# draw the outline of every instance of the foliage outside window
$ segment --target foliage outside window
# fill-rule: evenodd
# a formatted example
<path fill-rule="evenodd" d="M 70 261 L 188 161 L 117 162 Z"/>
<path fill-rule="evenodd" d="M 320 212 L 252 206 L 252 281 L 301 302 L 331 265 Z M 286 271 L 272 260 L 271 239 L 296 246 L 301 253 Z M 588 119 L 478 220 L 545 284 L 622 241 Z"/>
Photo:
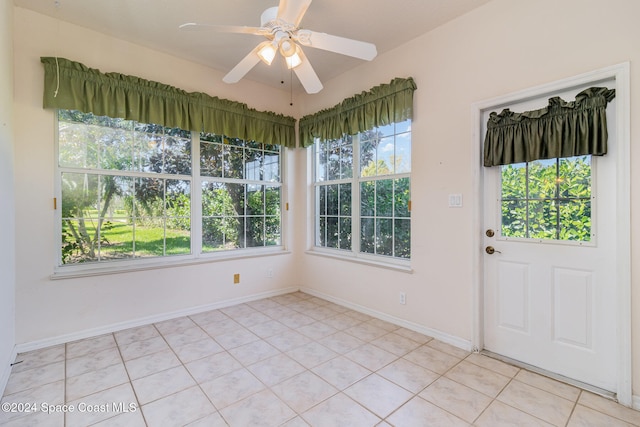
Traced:
<path fill-rule="evenodd" d="M 411 139 L 410 120 L 394 123 L 367 131 L 333 140 L 318 141 L 315 145 L 315 195 L 316 207 L 315 246 L 355 252 L 356 254 L 375 255 L 401 259 L 410 259 L 410 218 L 409 205 L 410 197 Z"/>
<path fill-rule="evenodd" d="M 210 170 L 216 163 L 206 161 L 194 162 L 193 149 L 200 150 L 199 136 L 188 131 L 127 120 L 96 116 L 72 110 L 58 110 L 58 175 L 61 199 L 60 231 L 61 235 L 60 265 L 197 254 L 215 249 L 231 249 L 280 244 L 280 201 L 279 146 L 225 139 L 219 161 L 226 172 L 219 176 L 224 182 L 195 181 L 194 176 L 201 169 L 203 176 L 218 176 Z M 205 236 L 226 235 L 226 244 L 212 244 Z M 206 211 L 221 222 L 207 221 L 195 216 Z M 207 191 L 209 184 L 222 187 L 213 192 Z M 193 191 L 198 191 L 203 188 L 201 197 L 194 197 Z M 194 239 L 194 233 L 202 234 L 203 239 Z M 205 133 L 202 140 L 216 138 Z"/>
<path fill-rule="evenodd" d="M 501 167 L 502 194 L 501 199 L 502 237 L 513 238 L 589 242 L 591 238 L 591 219 L 592 205 L 591 176 L 592 172 L 591 155 L 566 158 L 559 158 L 506 165 Z"/>

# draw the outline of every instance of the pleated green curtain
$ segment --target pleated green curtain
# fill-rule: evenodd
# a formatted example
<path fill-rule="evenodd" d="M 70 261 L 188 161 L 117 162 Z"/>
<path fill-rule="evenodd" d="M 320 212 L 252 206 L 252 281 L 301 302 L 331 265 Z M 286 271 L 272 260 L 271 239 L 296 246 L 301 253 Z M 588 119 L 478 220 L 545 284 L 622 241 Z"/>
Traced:
<path fill-rule="evenodd" d="M 62 58 L 41 57 L 45 72 L 45 83 L 43 104 L 45 108 L 73 109 L 88 113 L 149 123 L 199 132 L 203 131 L 248 140 L 253 140 L 267 144 L 276 144 L 291 148 L 295 148 L 295 118 L 270 112 L 263 112 L 251 109 L 245 104 L 210 96 L 203 93 L 190 93 L 168 85 L 118 73 L 103 73 L 98 70 L 89 68 L 80 63 Z"/>
<path fill-rule="evenodd" d="M 299 122 L 300 145 L 305 148 L 313 145 L 315 137 L 323 140 L 339 138 L 344 135 L 353 135 L 373 128 L 377 126 L 382 126 L 412 118 L 413 108 L 413 93 L 417 87 L 412 78 L 395 78 L 390 83 L 377 86 L 368 91 L 344 100 L 338 105 L 301 118 Z"/>
<path fill-rule="evenodd" d="M 568 102 L 558 97 L 550 98 L 547 107 L 537 110 L 515 113 L 506 108 L 499 114 L 492 112 L 488 120 L 484 148 L 484 166 L 488 167 L 493 166 L 533 161 L 543 159 L 590 155 L 601 156 L 606 154 L 608 137 L 606 115 L 606 106 L 615 96 L 615 90 L 602 87 L 591 87 L 579 93 L 574 101 Z"/>

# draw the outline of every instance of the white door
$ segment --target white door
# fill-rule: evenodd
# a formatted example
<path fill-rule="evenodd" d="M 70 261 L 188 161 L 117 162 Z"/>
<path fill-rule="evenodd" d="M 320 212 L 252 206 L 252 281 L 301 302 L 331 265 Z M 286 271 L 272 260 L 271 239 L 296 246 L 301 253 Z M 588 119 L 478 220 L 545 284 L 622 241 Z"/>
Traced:
<path fill-rule="evenodd" d="M 484 168 L 484 248 L 494 249 L 493 254 L 484 253 L 484 349 L 609 391 L 616 391 L 617 380 L 616 293 L 616 163 L 615 100 L 607 105 L 609 148 L 607 156 L 538 161 L 504 167 Z M 588 85 L 505 106 L 516 112 L 546 107 L 549 96 L 557 96 L 570 101 Z M 614 80 L 597 85 L 614 87 Z M 485 125 L 490 110 L 482 118 Z"/>

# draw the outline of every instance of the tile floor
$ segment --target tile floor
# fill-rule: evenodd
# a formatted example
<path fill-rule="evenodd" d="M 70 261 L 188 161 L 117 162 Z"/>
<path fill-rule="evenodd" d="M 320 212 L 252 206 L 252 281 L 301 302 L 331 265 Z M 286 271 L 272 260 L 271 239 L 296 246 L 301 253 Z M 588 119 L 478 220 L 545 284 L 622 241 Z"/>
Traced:
<path fill-rule="evenodd" d="M 445 426 L 640 426 L 640 413 L 592 394 L 478 354 L 472 354 L 431 338 L 300 292 L 296 292 L 26 353 L 18 356 L 3 397 L 0 425 L 13 426 L 227 426 Z"/>

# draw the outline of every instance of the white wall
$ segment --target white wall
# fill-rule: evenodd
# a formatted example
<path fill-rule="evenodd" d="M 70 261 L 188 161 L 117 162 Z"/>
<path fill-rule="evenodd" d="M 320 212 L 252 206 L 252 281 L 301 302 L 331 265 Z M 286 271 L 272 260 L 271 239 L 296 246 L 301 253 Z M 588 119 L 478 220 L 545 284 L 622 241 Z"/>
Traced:
<path fill-rule="evenodd" d="M 1 2 L 0 7 L 0 179 L 0 203 L 2 207 L 0 211 L 0 243 L 0 318 L 0 391 L 4 389 L 8 376 L 9 366 L 12 362 L 15 343 L 15 259 L 14 255 L 15 243 L 15 231 L 13 169 L 14 146 L 13 127 L 13 38 L 12 34 L 13 22 L 13 8 L 11 2 Z"/>
<path fill-rule="evenodd" d="M 640 11 L 640 2 L 633 0 L 543 0 L 534 2 L 521 0 L 496 0 L 405 45 L 328 82 L 320 95 L 305 97 L 302 115 L 332 106 L 345 98 L 397 77 L 413 76 L 418 88 L 414 95 L 414 109 L 412 160 L 412 257 L 413 275 L 310 255 L 302 255 L 298 268 L 305 285 L 317 291 L 391 315 L 468 341 L 472 339 L 472 293 L 475 276 L 470 262 L 480 249 L 473 247 L 474 233 L 482 233 L 474 225 L 474 206 L 478 203 L 473 175 L 474 155 L 480 149 L 472 137 L 471 107 L 472 103 L 631 60 L 631 108 L 640 105 L 640 27 L 636 24 Z M 634 395 L 640 394 L 640 328 L 633 328 Z M 633 325 L 640 325 L 640 272 L 636 267 L 632 272 L 633 302 Z M 632 165 L 640 162 L 636 132 L 640 125 L 640 117 L 633 113 L 631 127 Z M 640 266 L 640 230 L 637 221 L 632 226 L 632 266 Z M 640 177 L 632 166 L 632 213 L 640 209 Z M 463 193 L 465 206 L 461 209 L 447 208 L 449 193 Z M 406 292 L 407 305 L 400 305 L 397 298 L 400 291 Z M 310 247 L 305 235 L 299 236 L 301 246 Z M 305 154 L 300 152 L 298 161 L 303 162 Z"/>
<path fill-rule="evenodd" d="M 15 8 L 15 51 L 16 217 L 17 244 L 16 331 L 18 344 L 28 343 L 108 328 L 114 325 L 285 288 L 297 285 L 292 274 L 290 254 L 119 274 L 50 281 L 55 263 L 54 215 L 52 199 L 54 195 L 54 112 L 42 108 L 43 68 L 40 56 L 58 56 L 81 62 L 90 67 L 106 72 L 114 71 L 164 83 L 189 91 L 199 91 L 249 104 L 253 108 L 291 115 L 288 94 L 246 81 L 233 87 L 222 83 L 222 73 L 151 50 L 102 35 L 88 29 L 61 22 L 21 8 Z M 241 273 L 241 284 L 233 285 L 233 273 Z M 267 269 L 273 269 L 274 278 L 266 278 Z M 286 172 L 294 173 L 291 157 Z M 291 216 L 285 213 L 285 223 L 291 222 Z"/>

